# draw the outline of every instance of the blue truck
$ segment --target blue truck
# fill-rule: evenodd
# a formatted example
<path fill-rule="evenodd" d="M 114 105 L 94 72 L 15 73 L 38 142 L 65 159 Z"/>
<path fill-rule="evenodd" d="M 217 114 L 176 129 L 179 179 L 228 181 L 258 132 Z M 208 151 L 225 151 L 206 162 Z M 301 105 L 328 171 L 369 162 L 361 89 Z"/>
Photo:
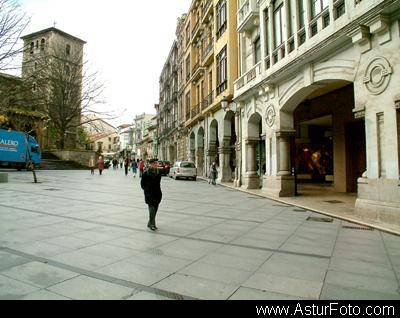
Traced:
<path fill-rule="evenodd" d="M 0 129 L 0 166 L 11 168 L 15 168 L 21 170 L 29 167 L 30 160 L 36 166 L 40 166 L 41 162 L 41 151 L 39 146 L 34 137 L 22 132 Z"/>

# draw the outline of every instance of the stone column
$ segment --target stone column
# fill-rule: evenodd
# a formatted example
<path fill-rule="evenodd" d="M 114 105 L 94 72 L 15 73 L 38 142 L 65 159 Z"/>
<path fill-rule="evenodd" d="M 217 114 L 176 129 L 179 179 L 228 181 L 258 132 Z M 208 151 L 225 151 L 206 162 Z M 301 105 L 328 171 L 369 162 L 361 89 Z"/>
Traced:
<path fill-rule="evenodd" d="M 260 179 L 257 172 L 256 161 L 256 147 L 258 140 L 251 139 L 247 139 L 246 142 L 245 146 L 246 146 L 245 150 L 246 154 L 246 163 L 245 188 L 248 189 L 259 189 L 260 185 Z"/>
<path fill-rule="evenodd" d="M 295 131 L 291 130 L 281 130 L 276 133 L 276 148 L 275 150 L 277 155 L 276 168 L 276 174 L 272 174 L 264 177 L 263 192 L 273 197 L 290 197 L 295 195 L 295 180 L 292 174 L 291 157 L 291 153 L 290 149 L 291 144 L 291 140 L 295 134 Z"/>
<path fill-rule="evenodd" d="M 204 148 L 198 148 L 197 151 L 197 164 L 198 176 L 204 176 Z"/>
<path fill-rule="evenodd" d="M 241 142 L 241 134 L 240 130 L 241 126 L 240 119 L 240 110 L 236 112 L 235 117 L 235 125 L 237 133 L 237 141 L 235 146 L 236 156 L 236 167 L 234 185 L 236 187 L 240 187 L 241 185 L 241 171 L 242 171 L 241 167 L 242 163 Z"/>
<path fill-rule="evenodd" d="M 279 147 L 279 159 L 278 176 L 291 176 L 292 174 L 290 146 L 291 144 L 291 139 L 294 135 L 294 132 L 290 131 L 281 131 L 277 132 L 277 140 Z"/>
<path fill-rule="evenodd" d="M 223 147 L 219 147 L 220 165 L 220 174 L 219 178 L 221 182 L 232 182 L 232 171 L 230 165 L 230 161 L 232 149 L 230 147 L 230 138 L 225 138 L 223 141 Z"/>
<path fill-rule="evenodd" d="M 209 149 L 206 150 L 206 167 L 205 172 L 206 170 L 206 175 L 208 178 L 211 165 L 215 160 L 217 153 L 216 144 L 217 143 L 214 142 L 210 143 Z"/>

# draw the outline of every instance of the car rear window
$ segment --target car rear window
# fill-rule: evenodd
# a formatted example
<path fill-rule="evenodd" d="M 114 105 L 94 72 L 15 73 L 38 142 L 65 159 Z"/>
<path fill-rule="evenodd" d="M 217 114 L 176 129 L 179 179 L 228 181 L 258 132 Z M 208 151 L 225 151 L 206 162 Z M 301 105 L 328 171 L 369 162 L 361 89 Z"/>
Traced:
<path fill-rule="evenodd" d="M 181 164 L 181 168 L 195 168 L 195 165 L 192 163 L 185 162 Z"/>

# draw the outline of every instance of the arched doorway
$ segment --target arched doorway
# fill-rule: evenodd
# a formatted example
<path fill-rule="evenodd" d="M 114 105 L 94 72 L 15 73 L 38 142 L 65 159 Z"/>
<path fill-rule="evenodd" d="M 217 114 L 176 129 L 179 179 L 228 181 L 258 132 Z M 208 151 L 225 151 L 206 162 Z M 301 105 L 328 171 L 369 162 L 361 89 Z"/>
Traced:
<path fill-rule="evenodd" d="M 262 182 L 263 176 L 265 172 L 265 148 L 265 140 L 263 137 L 262 116 L 258 113 L 254 113 L 249 119 L 248 124 L 248 129 L 246 143 L 245 147 L 246 157 L 246 166 L 245 187 L 248 189 L 258 189 L 262 186 Z"/>
<path fill-rule="evenodd" d="M 303 89 L 290 100 L 293 100 L 303 93 L 303 98 L 294 103 L 287 103 L 284 109 L 286 118 L 291 118 L 295 136 L 291 143 L 290 156 L 290 164 L 294 169 L 295 183 L 298 195 L 314 193 L 318 191 L 332 191 L 340 193 L 357 193 L 358 187 L 358 180 L 366 170 L 366 138 L 364 118 L 355 118 L 353 111 L 355 107 L 354 84 L 343 80 L 326 80 L 318 83 L 311 92 L 308 88 Z"/>
<path fill-rule="evenodd" d="M 207 155 L 207 176 L 209 175 L 209 171 L 210 167 L 213 162 L 216 162 L 219 167 L 220 165 L 218 153 L 218 150 L 220 146 L 219 137 L 219 128 L 218 121 L 215 119 L 211 122 L 209 130 L 209 137 Z"/>
<path fill-rule="evenodd" d="M 219 149 L 221 168 L 221 182 L 232 182 L 236 166 L 236 155 L 235 146 L 237 139 L 236 131 L 235 126 L 235 113 L 232 111 L 228 111 L 225 116 L 224 120 L 223 133 L 223 138 L 221 146 Z"/>
<path fill-rule="evenodd" d="M 197 134 L 197 148 L 196 155 L 197 159 L 196 166 L 197 164 L 198 174 L 199 176 L 203 176 L 204 174 L 204 144 L 205 146 L 204 137 L 205 133 L 203 127 L 200 127 Z"/>
<path fill-rule="evenodd" d="M 190 136 L 189 143 L 189 161 L 193 162 L 194 164 L 196 161 L 196 147 L 195 138 L 195 134 L 193 131 Z"/>

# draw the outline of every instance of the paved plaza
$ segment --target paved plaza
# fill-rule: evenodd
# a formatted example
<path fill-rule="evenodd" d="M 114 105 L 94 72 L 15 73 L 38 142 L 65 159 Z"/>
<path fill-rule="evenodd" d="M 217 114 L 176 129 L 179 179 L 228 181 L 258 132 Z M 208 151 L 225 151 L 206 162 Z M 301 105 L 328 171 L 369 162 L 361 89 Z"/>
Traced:
<path fill-rule="evenodd" d="M 0 184 L 0 299 L 121 299 L 130 300 L 205 299 L 232 300 L 331 299 L 400 299 L 400 237 L 365 228 L 339 220 L 334 220 L 305 210 L 218 186 L 214 187 L 203 182 L 163 180 L 164 199 L 158 217 L 159 232 L 147 231 L 148 214 L 138 180 L 123 175 L 122 171 L 106 171 L 105 175 L 91 177 L 87 171 L 43 171 L 38 174 L 40 184 L 32 184 L 32 174 L 24 172 L 10 172 L 9 183 Z"/>

